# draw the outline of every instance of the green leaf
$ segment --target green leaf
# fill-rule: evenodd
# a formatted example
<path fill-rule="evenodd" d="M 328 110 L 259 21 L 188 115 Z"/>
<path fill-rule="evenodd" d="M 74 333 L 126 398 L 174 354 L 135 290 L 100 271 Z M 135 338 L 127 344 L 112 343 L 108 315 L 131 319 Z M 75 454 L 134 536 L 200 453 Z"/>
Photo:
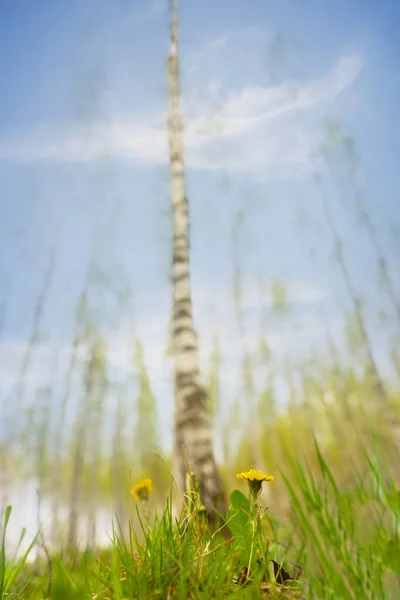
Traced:
<path fill-rule="evenodd" d="M 248 498 L 241 492 L 239 490 L 235 490 L 230 494 L 230 499 L 231 507 L 236 510 L 241 509 L 242 509 L 247 512 L 250 513 L 250 502 Z"/>
<path fill-rule="evenodd" d="M 383 559 L 385 566 L 394 572 L 398 575 L 400 575 L 400 544 L 390 539 L 386 546 L 385 553 L 384 551 Z"/>
<path fill-rule="evenodd" d="M 250 502 L 240 491 L 234 490 L 231 494 L 230 499 L 231 503 L 227 512 L 227 521 L 229 521 L 228 526 L 235 538 L 235 548 L 241 551 L 246 555 L 242 558 L 246 559 L 250 552 L 253 530 L 253 520 L 250 511 Z"/>

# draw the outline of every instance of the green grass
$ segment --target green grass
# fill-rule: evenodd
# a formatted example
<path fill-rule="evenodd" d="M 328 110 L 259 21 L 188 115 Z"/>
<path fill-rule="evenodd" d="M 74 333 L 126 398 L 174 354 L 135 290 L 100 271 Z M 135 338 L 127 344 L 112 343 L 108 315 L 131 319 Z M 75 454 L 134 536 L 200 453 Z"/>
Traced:
<path fill-rule="evenodd" d="M 133 527 L 131 518 L 128 529 L 116 520 L 110 530 L 110 547 L 95 553 L 72 553 L 67 557 L 54 555 L 33 565 L 26 561 L 26 554 L 20 559 L 7 557 L 3 538 L 0 559 L 0 600 L 4 598 L 42 600 L 47 597 L 56 600 L 160 598 L 179 599 L 238 598 L 375 599 L 396 599 L 400 597 L 400 542 L 399 538 L 400 494 L 378 457 L 365 454 L 365 471 L 354 470 L 352 480 L 345 485 L 338 485 L 327 461 L 315 443 L 315 455 L 318 466 L 318 474 L 300 460 L 292 461 L 290 470 L 276 474 L 286 485 L 290 498 L 290 516 L 286 523 L 279 523 L 271 512 L 262 510 L 237 489 L 230 494 L 230 504 L 226 517 L 230 532 L 210 531 L 195 485 L 191 487 L 178 517 L 173 516 L 171 490 L 163 512 L 148 513 L 144 504 L 135 505 L 137 526 Z M 4 531 L 5 535 L 11 509 L 7 510 Z M 274 483 L 268 488 L 273 496 Z"/>
<path fill-rule="evenodd" d="M 25 534 L 25 530 L 22 531 L 16 550 L 13 556 L 8 558 L 6 555 L 6 546 L 5 541 L 7 529 L 12 510 L 10 506 L 6 508 L 5 514 L 0 552 L 0 600 L 11 597 L 20 598 L 25 597 L 26 582 L 23 577 L 19 582 L 19 576 L 22 572 L 25 566 L 28 557 L 34 545 L 35 541 L 34 539 L 23 554 L 18 556 L 21 545 Z"/>

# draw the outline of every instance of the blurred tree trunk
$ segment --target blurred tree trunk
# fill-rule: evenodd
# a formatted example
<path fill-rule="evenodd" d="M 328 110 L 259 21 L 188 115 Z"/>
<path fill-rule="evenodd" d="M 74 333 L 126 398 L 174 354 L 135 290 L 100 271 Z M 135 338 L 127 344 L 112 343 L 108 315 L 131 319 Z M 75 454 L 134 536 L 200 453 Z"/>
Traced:
<path fill-rule="evenodd" d="M 61 505 L 66 504 L 63 501 L 64 492 L 63 487 L 62 466 L 63 460 L 63 445 L 65 441 L 64 433 L 66 428 L 66 413 L 72 390 L 74 374 L 78 363 L 78 353 L 81 342 L 81 333 L 82 321 L 86 305 L 88 278 L 80 295 L 76 310 L 75 332 L 68 365 L 65 377 L 65 385 L 59 413 L 54 430 L 52 470 L 52 481 L 51 486 L 52 490 L 51 509 L 51 527 L 52 543 L 55 549 L 61 544 L 61 534 L 60 511 Z"/>
<path fill-rule="evenodd" d="M 85 507 L 87 514 L 87 550 L 92 550 L 95 548 L 97 539 L 97 517 L 99 506 L 99 491 L 98 489 L 100 476 L 102 453 L 101 444 L 98 440 L 102 430 L 102 417 L 104 413 L 104 407 L 105 399 L 108 393 L 108 386 L 106 350 L 106 345 L 98 333 L 91 344 L 91 387 L 87 414 L 86 419 L 86 430 L 89 433 L 87 442 L 88 450 L 88 472 L 85 483 L 86 490 Z"/>
<path fill-rule="evenodd" d="M 127 515 L 127 504 L 126 499 L 129 480 L 126 482 L 126 474 L 130 474 L 124 450 L 124 427 L 126 415 L 124 403 L 124 397 L 129 396 L 129 389 L 127 384 L 125 388 L 117 389 L 117 405 L 115 425 L 111 458 L 111 479 L 113 498 L 113 510 L 116 514 L 123 532 L 127 535 L 129 531 Z"/>
<path fill-rule="evenodd" d="M 172 270 L 171 274 L 173 302 L 172 309 L 172 341 L 175 365 L 175 461 L 177 474 L 181 485 L 184 490 L 186 469 L 183 445 L 187 454 L 191 470 L 195 472 L 200 482 L 202 503 L 207 507 L 211 520 L 214 515 L 212 507 L 223 508 L 223 490 L 213 451 L 212 423 L 206 390 L 200 376 L 197 339 L 193 321 L 190 276 L 189 235 L 189 208 L 185 188 L 185 176 L 183 152 L 183 126 L 181 114 L 179 76 L 178 45 L 178 0 L 171 0 L 171 34 L 167 73 L 168 77 L 169 105 L 168 131 L 171 172 L 171 197 L 173 220 Z"/>
<path fill-rule="evenodd" d="M 400 445 L 400 421 L 397 412 L 393 406 L 380 372 L 377 362 L 374 355 L 373 348 L 368 332 L 364 313 L 362 300 L 359 296 L 353 283 L 344 253 L 342 240 L 340 236 L 327 198 L 321 184 L 321 177 L 317 174 L 316 181 L 321 191 L 321 199 L 325 218 L 333 239 L 335 251 L 335 257 L 343 277 L 346 288 L 354 308 L 354 316 L 365 355 L 366 376 L 369 378 L 373 395 L 370 407 L 372 416 L 374 412 L 378 415 L 383 414 L 390 428 L 390 435 L 394 442 L 396 453 L 398 456 Z"/>
<path fill-rule="evenodd" d="M 87 466 L 87 446 L 86 429 L 88 416 L 90 412 L 92 395 L 95 387 L 99 358 L 92 346 L 90 350 L 89 358 L 85 368 L 84 377 L 84 396 L 80 405 L 76 421 L 76 426 L 75 443 L 73 447 L 73 454 L 72 471 L 70 492 L 69 513 L 68 529 L 66 550 L 75 550 L 78 546 L 78 537 L 80 522 L 80 515 L 82 507 L 82 494 L 83 480 L 85 461 Z"/>

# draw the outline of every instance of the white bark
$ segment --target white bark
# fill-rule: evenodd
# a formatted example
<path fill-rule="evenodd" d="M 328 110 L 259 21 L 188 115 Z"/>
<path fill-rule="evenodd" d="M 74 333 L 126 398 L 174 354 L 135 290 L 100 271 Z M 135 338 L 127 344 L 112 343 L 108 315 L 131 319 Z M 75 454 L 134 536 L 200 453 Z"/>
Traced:
<path fill-rule="evenodd" d="M 171 37 L 168 61 L 169 114 L 168 125 L 171 174 L 171 200 L 173 212 L 173 250 L 171 274 L 173 302 L 172 327 L 172 336 L 175 364 L 175 447 L 178 476 L 184 489 L 186 469 L 183 450 L 184 445 L 192 471 L 196 473 L 201 485 L 202 501 L 208 509 L 223 504 L 222 486 L 214 458 L 212 436 L 212 427 L 205 387 L 201 380 L 199 368 L 198 344 L 193 321 L 190 273 L 189 236 L 189 210 L 185 187 L 185 177 L 183 143 L 183 129 L 180 100 L 178 48 L 178 0 L 171 0 Z"/>

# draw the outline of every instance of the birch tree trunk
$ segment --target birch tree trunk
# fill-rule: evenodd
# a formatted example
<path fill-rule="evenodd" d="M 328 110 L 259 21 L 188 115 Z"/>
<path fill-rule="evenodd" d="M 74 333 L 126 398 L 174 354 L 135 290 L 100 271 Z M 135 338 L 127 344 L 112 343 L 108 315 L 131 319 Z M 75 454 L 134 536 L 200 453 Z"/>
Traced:
<path fill-rule="evenodd" d="M 172 269 L 171 273 L 173 301 L 172 306 L 172 341 L 175 364 L 175 462 L 178 479 L 184 490 L 186 467 L 183 446 L 187 454 L 191 470 L 196 473 L 200 483 L 201 499 L 206 508 L 211 519 L 215 516 L 213 508 L 223 508 L 224 501 L 222 485 L 214 457 L 212 434 L 212 423 L 206 390 L 200 375 L 198 352 L 198 344 L 193 321 L 190 276 L 189 233 L 189 209 L 185 186 L 185 174 L 183 152 L 183 127 L 180 102 L 178 47 L 178 0 L 171 0 L 171 33 L 167 72 L 168 78 L 169 106 L 168 126 L 171 175 L 171 195 L 173 226 Z"/>

